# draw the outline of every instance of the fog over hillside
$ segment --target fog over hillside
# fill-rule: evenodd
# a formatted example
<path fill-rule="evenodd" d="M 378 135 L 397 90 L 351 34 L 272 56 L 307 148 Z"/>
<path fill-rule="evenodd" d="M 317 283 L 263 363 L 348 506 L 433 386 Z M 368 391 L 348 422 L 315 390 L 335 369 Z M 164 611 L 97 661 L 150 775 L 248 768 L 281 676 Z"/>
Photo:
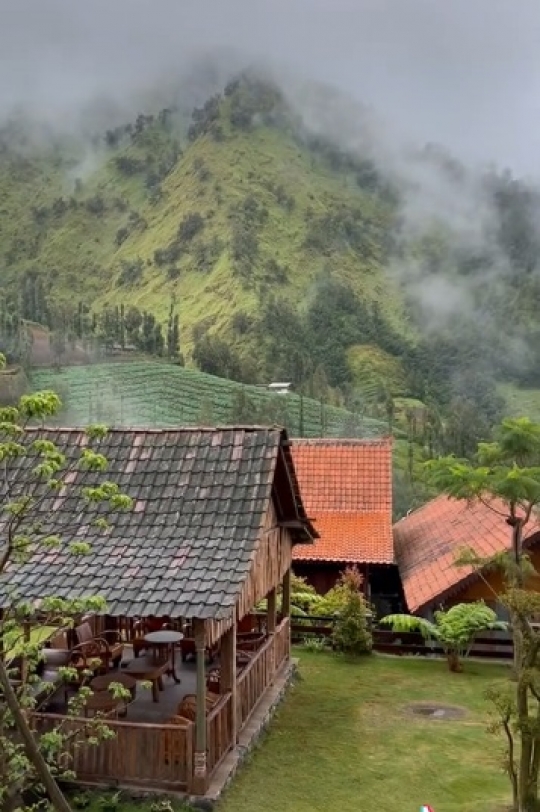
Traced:
<path fill-rule="evenodd" d="M 540 8 L 534 0 L 519 0 L 519 14 L 512 0 L 452 0 L 451 4 L 422 0 L 280 0 L 205 0 L 196 4 L 180 0 L 114 0 L 90 0 L 82 4 L 66 0 L 3 0 L 0 11 L 0 110 L 23 104 L 59 120 L 71 120 L 84 105 L 111 97 L 130 108 L 132 97 L 162 81 L 164 90 L 195 56 L 228 52 L 233 65 L 252 60 L 268 60 L 297 74 L 327 82 L 375 109 L 387 120 L 391 129 L 420 142 L 442 142 L 462 159 L 483 162 L 492 160 L 523 174 L 537 173 L 537 143 L 540 136 L 540 56 L 537 46 L 540 30 Z"/>
<path fill-rule="evenodd" d="M 39 139 L 48 131 L 84 135 L 87 148 L 79 164 L 66 171 L 66 193 L 70 194 L 76 179 L 85 182 L 109 159 L 103 136 L 106 129 L 134 121 L 138 113 L 156 113 L 169 105 L 179 107 L 187 122 L 192 112 L 246 67 L 275 82 L 287 99 L 296 142 L 309 155 L 324 154 L 325 146 L 308 144 L 315 134 L 355 157 L 348 177 L 343 154 L 330 169 L 344 190 L 350 182 L 366 204 L 349 213 L 367 246 L 372 201 L 384 227 L 376 239 L 385 242 L 383 294 L 389 274 L 399 282 L 416 326 L 451 338 L 453 349 L 444 344 L 439 356 L 459 355 L 459 373 L 467 364 L 495 379 L 523 371 L 522 381 L 537 381 L 527 373 L 540 367 L 540 352 L 536 352 L 540 291 L 540 195 L 535 186 L 540 120 L 536 99 L 540 97 L 540 6 L 532 0 L 521 0 L 519 10 L 508 0 L 454 0 L 446 4 L 423 0 L 266 0 L 205 0 L 197 5 L 180 0 L 122 0 L 75 3 L 70 0 L 4 0 L 0 12 L 0 122 L 19 116 L 46 125 L 25 130 Z M 316 259 L 328 249 L 333 262 L 341 265 L 352 242 L 331 254 L 331 234 Z M 439 378 L 455 379 L 442 363 Z M 359 260 L 353 272 L 369 277 Z M 19 148 L 28 150 L 35 141 L 29 137 Z M 317 182 L 307 169 L 306 185 Z M 30 258 L 36 268 L 42 257 Z M 333 203 L 328 219 L 339 206 Z"/>

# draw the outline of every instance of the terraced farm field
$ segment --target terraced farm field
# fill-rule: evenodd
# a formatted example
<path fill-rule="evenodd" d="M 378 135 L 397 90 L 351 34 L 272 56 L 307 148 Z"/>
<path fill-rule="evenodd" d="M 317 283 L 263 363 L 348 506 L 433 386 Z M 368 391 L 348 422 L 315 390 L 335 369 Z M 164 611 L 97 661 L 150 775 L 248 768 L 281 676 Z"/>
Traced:
<path fill-rule="evenodd" d="M 32 389 L 53 389 L 62 397 L 64 409 L 57 422 L 72 426 L 82 426 L 99 422 L 112 426 L 136 426 L 165 427 L 173 425 L 225 425 L 233 422 L 246 424 L 261 422 L 285 425 L 292 436 L 321 437 L 357 436 L 362 437 L 377 436 L 388 432 L 385 422 L 358 416 L 348 411 L 293 394 L 275 395 L 260 387 L 242 384 L 161 362 L 151 361 L 134 361 L 67 367 L 60 371 L 45 369 L 35 370 L 31 375 Z"/>

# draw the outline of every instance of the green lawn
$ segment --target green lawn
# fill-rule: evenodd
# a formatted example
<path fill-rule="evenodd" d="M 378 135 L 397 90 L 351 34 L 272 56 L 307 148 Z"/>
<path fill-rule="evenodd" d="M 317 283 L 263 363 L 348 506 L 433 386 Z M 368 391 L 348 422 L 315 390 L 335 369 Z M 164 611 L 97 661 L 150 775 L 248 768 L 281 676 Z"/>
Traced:
<path fill-rule="evenodd" d="M 311 653 L 299 648 L 301 678 L 286 699 L 267 736 L 238 774 L 219 807 L 220 812 L 383 812 L 417 812 L 423 803 L 432 805 L 434 812 L 501 812 L 508 797 L 508 782 L 499 767 L 499 742 L 487 731 L 488 705 L 482 696 L 487 686 L 507 677 L 507 668 L 467 662 L 465 674 L 449 674 L 444 662 L 374 656 L 353 663 L 326 653 Z M 433 721 L 405 714 L 404 705 L 414 701 L 438 702 L 465 708 L 468 714 L 460 721 Z M 116 812 L 148 812 L 151 804 L 122 803 Z M 102 809 L 97 798 L 87 812 L 98 812 Z"/>
<path fill-rule="evenodd" d="M 235 780 L 222 805 L 222 812 L 339 812 L 417 812 L 422 803 L 431 804 L 436 812 L 494 812 L 507 796 L 507 780 L 497 765 L 498 742 L 486 731 L 487 705 L 482 696 L 487 685 L 506 675 L 505 668 L 468 662 L 465 674 L 451 675 L 442 662 L 374 657 L 358 662 L 347 662 L 328 654 L 301 652 L 301 680 L 287 699 L 265 741 Z M 408 701 L 434 700 L 464 707 L 469 711 L 465 719 L 457 722 L 425 720 L 403 714 L 403 707 Z"/>

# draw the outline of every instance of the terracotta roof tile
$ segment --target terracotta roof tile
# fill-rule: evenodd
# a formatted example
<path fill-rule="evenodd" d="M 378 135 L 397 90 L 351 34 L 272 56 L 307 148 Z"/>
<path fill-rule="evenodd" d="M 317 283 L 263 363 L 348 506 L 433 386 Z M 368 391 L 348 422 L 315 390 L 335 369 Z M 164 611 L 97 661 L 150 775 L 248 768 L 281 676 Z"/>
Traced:
<path fill-rule="evenodd" d="M 374 440 L 295 440 L 291 447 L 301 495 L 307 514 L 312 518 L 320 538 L 311 545 L 297 545 L 293 551 L 293 559 L 359 563 L 394 563 L 391 521 L 392 509 L 392 438 Z"/>
<path fill-rule="evenodd" d="M 495 510 L 505 513 L 504 504 L 491 501 L 491 507 L 480 502 L 468 503 L 441 495 L 396 523 L 393 529 L 396 558 L 409 611 L 417 612 L 463 584 L 475 571 L 470 567 L 457 567 L 454 562 L 463 548 L 472 549 L 479 557 L 488 557 L 506 549 L 509 544 L 509 528 L 504 519 Z M 531 520 L 527 527 L 527 537 L 540 530 L 540 522 Z"/>

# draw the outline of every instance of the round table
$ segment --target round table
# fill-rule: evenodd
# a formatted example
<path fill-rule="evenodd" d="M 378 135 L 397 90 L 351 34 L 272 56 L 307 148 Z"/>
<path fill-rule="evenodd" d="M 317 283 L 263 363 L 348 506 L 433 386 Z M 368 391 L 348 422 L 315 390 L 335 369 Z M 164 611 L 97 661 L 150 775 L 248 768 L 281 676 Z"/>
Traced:
<path fill-rule="evenodd" d="M 171 665 L 169 673 L 176 683 L 181 683 L 180 678 L 176 675 L 175 666 L 174 646 L 181 641 L 184 637 L 182 633 L 172 630 L 165 629 L 149 633 L 144 636 L 144 641 L 153 647 L 155 651 L 161 647 L 165 647 L 168 652 L 168 656 L 170 657 Z"/>

